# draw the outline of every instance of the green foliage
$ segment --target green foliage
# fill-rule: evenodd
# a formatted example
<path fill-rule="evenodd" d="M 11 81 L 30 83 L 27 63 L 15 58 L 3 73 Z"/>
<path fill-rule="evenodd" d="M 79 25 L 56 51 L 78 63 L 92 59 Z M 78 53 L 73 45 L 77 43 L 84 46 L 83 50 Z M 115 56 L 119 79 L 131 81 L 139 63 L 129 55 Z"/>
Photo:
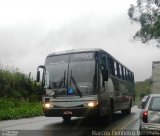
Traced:
<path fill-rule="evenodd" d="M 31 79 L 30 76 L 28 76 L 20 72 L 16 69 L 11 69 L 5 68 L 0 65 L 0 120 L 9 119 L 15 119 L 27 117 L 37 116 L 42 115 L 41 103 L 38 101 L 41 100 L 41 96 L 39 92 L 40 86 L 37 85 L 36 82 Z"/>
<path fill-rule="evenodd" d="M 28 76 L 20 72 L 16 69 L 17 70 L 12 69 L 8 70 L 6 69 L 0 68 L 0 97 L 11 97 L 23 99 L 28 99 L 34 95 L 35 98 L 36 96 L 38 97 L 34 99 L 36 99 L 37 100 L 39 96 L 36 95 L 38 94 L 38 92 L 39 86 L 37 85 L 35 81 L 34 81 Z"/>
<path fill-rule="evenodd" d="M 139 31 L 138 30 L 134 37 L 135 38 L 140 38 L 143 43 L 145 43 L 151 40 L 156 40 L 158 44 L 160 43 L 160 0 L 137 0 L 137 5 L 131 5 L 128 11 L 128 15 L 132 22 L 136 22 L 140 24 L 141 27 Z M 158 46 L 156 47 L 160 47 L 160 45 L 156 45 Z"/>
<path fill-rule="evenodd" d="M 0 101 L 0 120 L 13 119 L 23 118 L 35 116 L 39 116 L 42 115 L 42 107 L 40 102 L 32 102 L 22 101 L 17 99 L 9 98 L 11 99 L 1 98 Z"/>
<path fill-rule="evenodd" d="M 136 99 L 136 103 L 139 103 L 141 101 L 141 97 L 139 97 L 143 94 L 146 95 L 150 94 L 151 88 L 151 79 L 146 79 L 148 80 L 137 82 L 135 83 L 135 87 Z"/>

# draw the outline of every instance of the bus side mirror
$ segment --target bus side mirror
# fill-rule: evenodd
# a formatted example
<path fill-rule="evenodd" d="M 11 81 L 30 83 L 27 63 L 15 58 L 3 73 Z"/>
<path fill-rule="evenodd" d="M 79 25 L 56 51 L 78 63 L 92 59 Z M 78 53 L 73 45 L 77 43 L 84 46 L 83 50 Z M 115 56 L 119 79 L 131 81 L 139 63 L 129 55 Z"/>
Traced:
<path fill-rule="evenodd" d="M 37 82 L 40 82 L 40 73 L 39 68 L 41 68 L 46 71 L 46 67 L 42 65 L 40 65 L 39 67 L 38 65 L 37 72 Z"/>
<path fill-rule="evenodd" d="M 37 71 L 37 82 L 40 82 L 40 71 Z"/>

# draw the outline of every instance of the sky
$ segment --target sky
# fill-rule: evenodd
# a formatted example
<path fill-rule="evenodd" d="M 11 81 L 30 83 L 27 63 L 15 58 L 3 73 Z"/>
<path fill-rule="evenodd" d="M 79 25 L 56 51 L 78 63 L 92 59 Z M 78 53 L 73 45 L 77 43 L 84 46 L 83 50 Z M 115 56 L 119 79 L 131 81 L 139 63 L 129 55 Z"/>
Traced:
<path fill-rule="evenodd" d="M 142 81 L 150 77 L 152 72 L 152 61 L 160 60 L 160 50 L 152 45 L 146 45 L 137 40 L 133 40 L 133 36 L 139 28 L 138 24 L 132 24 L 129 19 L 127 14 L 130 4 L 134 4 L 136 0 L 61 0 L 7 0 L 3 1 L 1 0 L 0 3 L 0 66 L 14 67 L 27 74 L 31 72 L 33 77 L 35 78 L 37 66 L 43 64 L 47 55 L 53 52 L 71 49 L 84 48 L 101 48 L 105 50 L 135 73 L 135 81 Z"/>

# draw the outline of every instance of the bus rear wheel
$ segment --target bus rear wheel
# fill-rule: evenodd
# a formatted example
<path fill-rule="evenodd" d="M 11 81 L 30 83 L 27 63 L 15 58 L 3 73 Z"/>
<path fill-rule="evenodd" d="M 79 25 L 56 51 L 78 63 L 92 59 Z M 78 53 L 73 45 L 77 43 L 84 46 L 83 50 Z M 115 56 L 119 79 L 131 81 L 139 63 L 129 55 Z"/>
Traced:
<path fill-rule="evenodd" d="M 130 114 L 131 112 L 131 106 L 127 109 L 126 110 L 126 114 Z"/>
<path fill-rule="evenodd" d="M 130 105 L 128 109 L 122 110 L 122 114 L 127 115 L 131 113 L 132 102 L 131 104 L 130 102 Z"/>
<path fill-rule="evenodd" d="M 129 108 L 126 110 L 126 114 L 131 114 L 132 103 L 132 99 L 130 102 Z"/>
<path fill-rule="evenodd" d="M 71 116 L 62 116 L 64 122 L 69 122 L 71 120 Z"/>

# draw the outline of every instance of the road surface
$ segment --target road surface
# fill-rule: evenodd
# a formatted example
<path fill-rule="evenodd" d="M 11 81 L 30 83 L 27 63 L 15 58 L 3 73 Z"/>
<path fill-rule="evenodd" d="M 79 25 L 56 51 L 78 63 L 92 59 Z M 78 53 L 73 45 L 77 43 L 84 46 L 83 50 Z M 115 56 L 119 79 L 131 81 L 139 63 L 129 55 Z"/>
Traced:
<path fill-rule="evenodd" d="M 25 119 L 14 120 L 0 121 L 0 127 L 1 133 L 0 131 L 0 136 L 33 136 L 83 136 L 88 136 L 109 135 L 128 135 L 126 134 L 129 130 L 129 132 L 133 130 L 136 135 L 138 135 L 137 131 L 134 131 L 139 129 L 139 117 L 140 109 L 137 108 L 137 106 L 133 106 L 135 107 L 132 107 L 132 113 L 129 115 L 122 115 L 121 112 L 116 112 L 114 115 L 112 123 L 109 126 L 105 121 L 101 120 L 97 121 L 98 120 L 89 120 L 82 118 L 72 118 L 71 122 L 67 124 L 63 122 L 62 118 L 52 117 L 48 118 L 41 116 L 43 117 L 37 117 Z M 123 133 L 121 131 L 123 130 L 127 130 L 127 132 Z M 122 133 L 117 133 L 120 131 Z"/>

